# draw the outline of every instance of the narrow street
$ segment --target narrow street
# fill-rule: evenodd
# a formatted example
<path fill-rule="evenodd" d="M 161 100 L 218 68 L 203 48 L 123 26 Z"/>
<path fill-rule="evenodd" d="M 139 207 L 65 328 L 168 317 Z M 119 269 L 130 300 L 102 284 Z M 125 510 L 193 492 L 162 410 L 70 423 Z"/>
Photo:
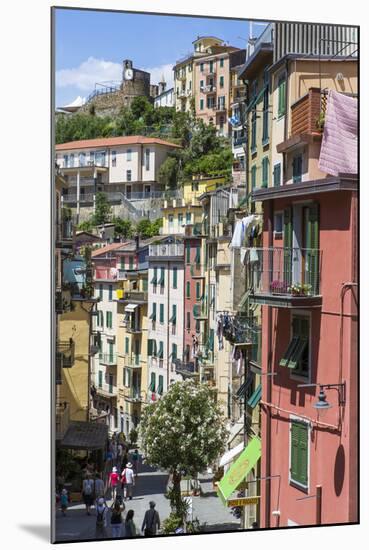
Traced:
<path fill-rule="evenodd" d="M 125 513 L 130 509 L 134 510 L 134 521 L 138 530 L 142 534 L 140 530 L 145 512 L 148 508 L 150 499 L 156 502 L 156 509 L 159 513 L 161 522 L 170 515 L 169 500 L 164 496 L 169 475 L 165 471 L 156 470 L 147 465 L 141 464 L 132 499 L 133 500 L 125 502 Z M 225 530 L 238 530 L 239 522 L 221 502 L 215 494 L 206 478 L 199 476 L 204 492 L 203 496 L 192 497 L 193 509 L 193 518 L 198 518 L 201 524 L 206 524 L 205 529 L 210 531 Z M 56 514 L 56 541 L 81 540 L 95 539 L 95 523 L 96 519 L 94 507 L 90 517 L 86 513 L 84 503 L 72 503 L 67 510 L 67 514 L 64 518 L 58 507 Z M 110 507 L 113 499 L 107 498 L 107 503 Z M 111 531 L 108 527 L 108 537 Z"/>

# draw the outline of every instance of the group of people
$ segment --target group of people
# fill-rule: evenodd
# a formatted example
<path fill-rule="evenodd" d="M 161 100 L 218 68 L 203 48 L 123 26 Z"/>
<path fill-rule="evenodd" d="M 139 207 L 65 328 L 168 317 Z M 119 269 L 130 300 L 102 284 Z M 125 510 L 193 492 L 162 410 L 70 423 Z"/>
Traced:
<path fill-rule="evenodd" d="M 104 499 L 100 498 L 97 503 L 96 510 L 96 530 L 95 539 L 107 538 L 109 534 L 108 529 L 110 523 L 110 532 L 112 538 L 128 537 L 134 537 L 139 535 L 137 528 L 134 522 L 134 511 L 130 508 L 124 518 L 125 506 L 123 502 L 122 505 L 117 498 L 109 509 Z M 155 509 L 155 502 L 150 501 L 149 508 L 145 513 L 144 519 L 141 528 L 143 534 L 148 537 L 156 535 L 158 529 L 160 529 L 160 518 L 158 513 Z"/>

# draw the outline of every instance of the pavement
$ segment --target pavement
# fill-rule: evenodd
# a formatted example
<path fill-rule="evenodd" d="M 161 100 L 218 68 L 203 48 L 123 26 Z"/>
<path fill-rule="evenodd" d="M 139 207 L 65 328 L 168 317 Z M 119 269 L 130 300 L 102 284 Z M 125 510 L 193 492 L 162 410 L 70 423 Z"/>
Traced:
<path fill-rule="evenodd" d="M 134 510 L 134 521 L 138 531 L 140 531 L 145 512 L 149 507 L 149 500 L 155 501 L 161 522 L 170 515 L 170 507 L 169 500 L 164 496 L 168 481 L 168 472 L 157 470 L 145 464 L 141 464 L 135 486 L 133 490 L 133 499 L 125 502 L 125 514 L 130 509 Z M 211 479 L 206 475 L 199 477 L 202 488 L 202 496 L 192 497 L 192 519 L 198 518 L 205 531 L 210 532 L 225 530 L 239 530 L 240 523 L 221 502 L 212 487 Z M 74 503 L 69 506 L 65 518 L 58 508 L 56 514 L 56 541 L 90 540 L 95 538 L 95 527 L 96 517 L 94 507 L 89 517 L 86 513 L 84 503 Z M 107 504 L 112 505 L 112 498 L 107 498 Z M 111 536 L 109 527 L 107 537 Z"/>

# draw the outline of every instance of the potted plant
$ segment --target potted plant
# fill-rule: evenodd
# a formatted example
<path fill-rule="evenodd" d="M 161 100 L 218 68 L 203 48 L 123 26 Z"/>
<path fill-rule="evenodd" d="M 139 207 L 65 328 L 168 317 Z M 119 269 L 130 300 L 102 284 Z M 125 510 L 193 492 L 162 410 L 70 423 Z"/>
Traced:
<path fill-rule="evenodd" d="M 306 296 L 310 294 L 312 288 L 310 284 L 295 283 L 288 288 L 288 291 L 294 296 Z"/>
<path fill-rule="evenodd" d="M 322 132 L 324 128 L 325 118 L 325 114 L 322 110 L 316 120 L 316 126 L 319 131 Z"/>

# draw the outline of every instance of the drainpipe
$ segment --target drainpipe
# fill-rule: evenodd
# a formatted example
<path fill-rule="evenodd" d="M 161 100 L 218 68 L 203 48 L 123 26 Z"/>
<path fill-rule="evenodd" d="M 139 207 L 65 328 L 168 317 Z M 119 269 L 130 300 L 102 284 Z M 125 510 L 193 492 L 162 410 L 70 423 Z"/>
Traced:
<path fill-rule="evenodd" d="M 271 430 L 272 412 L 270 407 L 266 411 L 266 422 L 265 445 L 266 460 L 265 469 L 266 483 L 265 506 L 265 527 L 270 528 L 271 500 Z M 273 378 L 271 375 L 273 369 L 272 358 L 272 335 L 273 325 L 272 321 L 273 317 L 273 309 L 269 306 L 267 306 L 268 333 L 267 346 L 267 362 L 266 391 L 268 402 L 272 402 L 272 388 Z M 268 230 L 268 244 L 272 243 L 272 233 L 273 229 L 272 225 L 274 205 L 271 200 L 269 203 Z"/>

